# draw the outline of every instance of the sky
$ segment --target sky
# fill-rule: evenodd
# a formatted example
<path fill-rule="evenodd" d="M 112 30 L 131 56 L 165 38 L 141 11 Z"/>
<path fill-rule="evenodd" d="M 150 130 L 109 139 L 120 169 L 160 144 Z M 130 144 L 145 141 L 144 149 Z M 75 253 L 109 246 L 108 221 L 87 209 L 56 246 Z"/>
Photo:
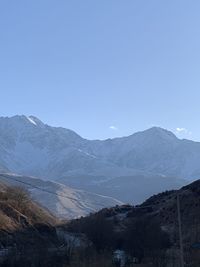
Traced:
<path fill-rule="evenodd" d="M 0 116 L 12 116 L 17 114 L 34 115 L 46 123 L 55 126 L 61 126 L 72 129 L 85 138 L 94 139 L 102 139 L 128 135 L 154 126 L 158 126 L 171 130 L 181 138 L 186 138 L 200 141 L 200 15 L 200 0 L 170 0 L 165 1 L 155 0 L 99 0 L 36 0 L 32 1 L 22 0 L 0 1 Z"/>

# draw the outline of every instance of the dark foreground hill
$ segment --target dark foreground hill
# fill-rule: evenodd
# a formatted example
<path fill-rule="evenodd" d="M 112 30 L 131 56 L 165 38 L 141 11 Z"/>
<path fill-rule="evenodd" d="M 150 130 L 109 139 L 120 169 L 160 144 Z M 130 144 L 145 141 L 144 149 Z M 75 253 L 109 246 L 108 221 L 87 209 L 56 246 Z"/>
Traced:
<path fill-rule="evenodd" d="M 167 191 L 153 196 L 139 206 L 131 206 L 129 205 L 119 206 L 109 209 L 104 209 L 99 212 L 88 217 L 73 221 L 68 225 L 69 231 L 79 231 L 86 234 L 99 250 L 105 248 L 122 249 L 133 256 L 137 258 L 140 263 L 147 264 L 143 266 L 180 266 L 180 246 L 178 216 L 177 196 L 179 196 L 180 202 L 180 208 L 184 256 L 184 261 L 190 266 L 199 266 L 200 262 L 200 233 L 200 179 L 187 186 L 179 190 Z M 152 264 L 148 265 L 150 261 Z"/>

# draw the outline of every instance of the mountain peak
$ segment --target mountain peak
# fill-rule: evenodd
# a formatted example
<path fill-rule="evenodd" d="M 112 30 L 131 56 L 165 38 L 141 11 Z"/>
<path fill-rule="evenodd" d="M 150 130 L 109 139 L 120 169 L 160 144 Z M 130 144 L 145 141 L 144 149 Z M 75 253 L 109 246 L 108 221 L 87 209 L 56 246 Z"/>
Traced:
<path fill-rule="evenodd" d="M 11 120 L 11 121 L 16 123 L 31 124 L 35 126 L 44 126 L 44 124 L 41 120 L 34 116 L 30 115 L 31 116 L 21 115 L 16 115 L 14 116 L 9 118 L 9 116 L 7 119 Z"/>
<path fill-rule="evenodd" d="M 27 117 L 26 117 L 29 121 L 31 123 L 35 125 L 36 126 L 44 126 L 44 124 L 41 120 L 36 117 L 32 115 Z"/>
<path fill-rule="evenodd" d="M 144 131 L 143 132 L 143 133 L 157 137 L 161 137 L 165 139 L 169 139 L 174 140 L 172 139 L 176 140 L 177 139 L 176 135 L 172 132 L 166 129 L 159 127 L 153 126 L 155 127 L 152 127 Z"/>

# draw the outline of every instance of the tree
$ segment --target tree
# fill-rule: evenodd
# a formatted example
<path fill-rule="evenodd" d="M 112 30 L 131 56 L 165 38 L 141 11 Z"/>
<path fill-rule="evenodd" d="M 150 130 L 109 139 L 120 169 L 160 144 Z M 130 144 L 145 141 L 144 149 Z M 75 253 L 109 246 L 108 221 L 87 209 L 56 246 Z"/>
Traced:
<path fill-rule="evenodd" d="M 9 200 L 13 201 L 16 206 L 20 208 L 23 208 L 30 200 L 30 196 L 29 192 L 25 188 L 17 186 L 13 187 L 8 187 L 6 190 L 5 194 L 8 200 Z"/>
<path fill-rule="evenodd" d="M 88 238 L 94 245 L 98 252 L 99 251 L 100 251 L 111 248 L 114 242 L 114 234 L 113 225 L 111 221 L 110 221 L 101 214 L 97 214 L 86 218 L 85 219 L 82 224 L 81 231 L 86 234 Z"/>
<path fill-rule="evenodd" d="M 140 262 L 141 262 L 144 257 L 153 257 L 159 253 L 159 255 L 162 250 L 169 248 L 170 244 L 169 238 L 168 234 L 164 232 L 158 224 L 153 222 L 149 222 L 149 220 L 145 219 L 138 219 L 134 221 L 133 221 L 127 225 L 127 227 L 125 231 L 125 244 L 126 248 L 131 255 L 138 258 Z"/>

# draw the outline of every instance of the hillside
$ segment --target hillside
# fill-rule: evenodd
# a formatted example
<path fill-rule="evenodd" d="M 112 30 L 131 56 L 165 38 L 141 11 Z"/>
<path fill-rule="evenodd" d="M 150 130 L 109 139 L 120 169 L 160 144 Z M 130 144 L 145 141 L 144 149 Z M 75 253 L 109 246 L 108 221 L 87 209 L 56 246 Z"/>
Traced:
<path fill-rule="evenodd" d="M 104 209 L 99 212 L 88 217 L 73 221 L 68 224 L 68 230 L 74 232 L 80 231 L 88 236 L 97 247 L 106 246 L 113 248 L 123 249 L 140 259 L 144 263 L 149 261 L 152 256 L 157 257 L 157 262 L 155 266 L 166 266 L 167 262 L 179 267 L 179 228 L 178 219 L 177 196 L 179 194 L 182 232 L 183 239 L 184 259 L 186 263 L 192 264 L 188 266 L 199 266 L 200 262 L 198 255 L 199 251 L 196 247 L 199 243 L 200 239 L 200 180 L 198 180 L 178 190 L 167 191 L 153 196 L 147 200 L 142 205 L 136 206 L 126 205 L 114 207 L 110 209 Z M 104 233 L 110 232 L 111 240 Z M 161 263 L 164 265 L 158 265 L 158 259 Z M 102 223 L 98 224 L 99 220 Z"/>
<path fill-rule="evenodd" d="M 99 194 L 103 194 L 120 200 L 125 203 L 128 203 L 133 205 L 140 204 L 152 195 L 166 190 L 178 189 L 189 182 L 175 177 L 168 177 L 161 175 L 157 174 L 153 174 L 141 172 L 137 172 L 137 173 L 131 176 L 122 176 L 109 179 L 102 179 L 102 177 L 97 177 L 95 180 L 90 177 L 77 177 L 66 177 L 65 179 L 61 179 L 60 183 L 68 185 L 71 187 L 81 189 Z"/>
<path fill-rule="evenodd" d="M 122 202 L 114 198 L 92 193 L 85 191 L 81 190 L 77 190 L 55 182 L 42 180 L 42 179 L 24 176 L 8 174 L 0 174 L 0 182 L 4 182 L 4 184 L 16 186 L 22 186 L 28 190 L 33 200 L 37 201 L 41 205 L 47 209 L 53 214 L 60 218 L 73 219 L 81 216 L 85 216 L 89 214 L 89 213 L 93 213 L 103 208 L 122 204 Z"/>
<path fill-rule="evenodd" d="M 0 186 L 0 249 L 16 246 L 22 247 L 26 244 L 27 247 L 32 247 L 39 246 L 39 242 L 43 242 L 46 244 L 53 245 L 56 240 L 55 230 L 54 227 L 58 221 L 55 217 L 46 210 L 30 199 L 29 193 L 20 187 L 9 187 L 6 185 L 1 183 Z M 48 232 L 48 234 L 45 238 L 45 236 Z"/>
<path fill-rule="evenodd" d="M 0 219 L 1 230 L 14 230 L 22 228 L 25 226 L 32 226 L 38 223 L 42 223 L 51 225 L 55 225 L 57 219 L 51 214 L 46 210 L 41 207 L 36 203 L 32 201 L 29 194 L 26 190 L 21 187 L 11 187 L 1 182 L 0 185 L 0 203 L 1 221 Z"/>

